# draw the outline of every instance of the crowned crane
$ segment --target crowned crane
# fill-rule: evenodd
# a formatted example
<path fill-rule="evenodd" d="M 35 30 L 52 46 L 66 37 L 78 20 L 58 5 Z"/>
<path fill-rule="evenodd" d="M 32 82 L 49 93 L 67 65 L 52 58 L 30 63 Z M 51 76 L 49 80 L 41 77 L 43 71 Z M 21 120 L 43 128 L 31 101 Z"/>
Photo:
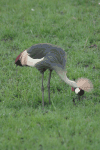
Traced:
<path fill-rule="evenodd" d="M 28 66 L 35 67 L 39 70 L 42 75 L 42 85 L 41 89 L 42 93 L 42 105 L 44 109 L 44 90 L 43 81 L 44 73 L 48 68 L 50 72 L 49 75 L 48 82 L 47 86 L 48 88 L 49 104 L 50 102 L 50 84 L 51 74 L 54 69 L 56 72 L 60 77 L 63 81 L 72 87 L 73 87 L 77 94 L 82 95 L 84 94 L 83 90 L 79 88 L 76 82 L 74 81 L 69 80 L 67 76 L 66 75 L 67 71 L 65 70 L 66 66 L 66 62 L 67 56 L 66 52 L 61 48 L 55 45 L 54 45 L 47 43 L 42 43 L 34 45 L 29 48 L 25 50 L 21 53 L 19 54 L 15 61 L 15 64 L 19 66 Z"/>

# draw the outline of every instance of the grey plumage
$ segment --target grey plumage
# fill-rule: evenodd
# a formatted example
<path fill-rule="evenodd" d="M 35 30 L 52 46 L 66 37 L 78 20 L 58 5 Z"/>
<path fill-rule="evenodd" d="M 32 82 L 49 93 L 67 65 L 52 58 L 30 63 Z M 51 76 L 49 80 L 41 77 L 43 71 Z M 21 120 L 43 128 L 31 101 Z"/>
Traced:
<path fill-rule="evenodd" d="M 75 92 L 80 95 L 80 96 L 84 94 L 84 90 L 87 91 L 91 90 L 93 87 L 92 83 L 87 79 L 80 79 L 78 83 L 78 81 L 76 82 L 68 79 L 67 75 L 66 77 L 67 70 L 66 72 L 66 67 L 67 55 L 65 51 L 61 48 L 55 45 L 54 45 L 47 43 L 41 43 L 32 46 L 21 53 L 18 56 L 15 61 L 15 64 L 21 66 L 30 66 L 35 67 L 39 70 L 42 75 L 42 88 L 41 86 L 42 94 L 42 105 L 44 109 L 44 88 L 43 83 L 44 73 L 48 68 L 50 71 L 48 81 L 47 88 L 48 86 L 48 90 L 49 102 L 50 104 L 50 82 L 52 70 L 55 70 L 56 72 L 60 77 L 63 81 L 72 87 L 72 91 L 74 89 Z M 76 92 L 75 90 L 76 88 Z"/>
<path fill-rule="evenodd" d="M 42 105 L 44 109 L 44 90 L 43 81 L 44 73 L 48 68 L 50 71 L 48 81 L 47 87 L 48 87 L 49 102 L 50 104 L 50 82 L 52 70 L 55 70 L 57 74 L 61 77 L 62 80 L 71 86 L 75 88 L 78 87 L 76 83 L 77 82 L 72 81 L 67 78 L 66 73 L 67 71 L 65 70 L 66 66 L 67 55 L 65 51 L 61 48 L 55 45 L 54 45 L 47 43 L 41 43 L 32 46 L 24 51 L 20 54 L 18 56 L 15 61 L 15 64 L 21 66 L 26 65 L 35 67 L 39 70 L 42 75 L 42 88 L 41 86 L 42 94 Z"/>
<path fill-rule="evenodd" d="M 38 70 L 42 73 L 48 69 L 50 70 L 54 70 L 58 73 L 59 70 L 65 71 L 66 65 L 67 55 L 65 51 L 61 48 L 55 45 L 50 44 L 46 43 L 41 44 L 43 43 L 34 45 L 27 49 L 27 52 L 31 58 L 35 59 L 39 59 L 44 57 L 44 61 L 43 59 L 42 61 L 37 63 L 35 66 Z"/>

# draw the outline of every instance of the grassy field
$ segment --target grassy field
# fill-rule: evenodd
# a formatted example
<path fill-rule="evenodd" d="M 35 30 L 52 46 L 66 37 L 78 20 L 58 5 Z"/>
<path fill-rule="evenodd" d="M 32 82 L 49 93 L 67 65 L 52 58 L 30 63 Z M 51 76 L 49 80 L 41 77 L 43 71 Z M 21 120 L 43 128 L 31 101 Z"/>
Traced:
<path fill-rule="evenodd" d="M 51 1 L 43 0 L 34 1 L 28 0 L 0 0 L 0 72 L 0 150 L 100 150 L 100 74 L 100 5 L 98 4 L 98 0 L 59 0 L 49 0 Z M 26 67 L 16 67 L 14 63 L 16 58 L 20 52 L 37 43 L 49 43 L 57 45 L 63 48 L 67 53 L 67 63 L 66 65 L 67 75 L 71 80 L 76 79 L 81 77 L 85 77 L 91 80 L 94 86 L 94 90 L 90 93 L 86 93 L 82 96 L 80 101 L 77 101 L 77 97 L 74 92 L 71 92 L 71 87 L 64 83 L 54 71 L 52 72 L 51 85 L 51 98 L 52 104 L 49 106 L 47 86 L 48 78 L 48 71 L 45 72 L 44 79 L 44 88 L 45 108 L 43 112 L 42 108 L 41 75 L 36 68 Z M 73 96 L 75 100 L 76 105 L 73 104 Z"/>

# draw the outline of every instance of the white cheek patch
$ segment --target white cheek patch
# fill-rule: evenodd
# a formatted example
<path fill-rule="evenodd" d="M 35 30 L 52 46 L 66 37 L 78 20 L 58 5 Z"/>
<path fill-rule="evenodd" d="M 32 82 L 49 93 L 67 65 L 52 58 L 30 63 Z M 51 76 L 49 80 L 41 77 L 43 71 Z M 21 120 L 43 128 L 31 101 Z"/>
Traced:
<path fill-rule="evenodd" d="M 40 59 L 34 59 L 29 56 L 27 56 L 27 65 L 30 66 L 34 67 L 36 63 L 37 63 L 43 60 L 44 58 L 44 57 Z"/>
<path fill-rule="evenodd" d="M 78 88 L 77 89 L 76 87 L 75 92 L 77 95 L 80 91 L 80 89 Z"/>

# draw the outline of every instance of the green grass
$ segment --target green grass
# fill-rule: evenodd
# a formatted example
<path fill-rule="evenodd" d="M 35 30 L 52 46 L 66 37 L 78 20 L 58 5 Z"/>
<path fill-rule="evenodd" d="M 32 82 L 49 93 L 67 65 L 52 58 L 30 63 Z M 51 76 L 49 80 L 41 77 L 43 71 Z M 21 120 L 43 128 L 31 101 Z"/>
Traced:
<path fill-rule="evenodd" d="M 0 71 L 0 149 L 3 150 L 71 150 L 100 150 L 100 128 L 99 130 L 100 122 L 100 7 L 97 0 L 61 0 L 63 1 L 55 0 L 48 1 L 46 0 L 40 0 L 36 1 L 26 0 L 1 0 L 0 3 Z M 81 100 L 77 102 L 77 96 L 72 92 L 70 87 L 64 83 L 54 71 L 52 72 L 51 85 L 51 98 L 52 104 L 49 106 L 48 99 L 47 83 L 48 77 L 48 71 L 45 72 L 44 81 L 45 93 L 44 91 L 45 104 L 45 108 L 43 112 L 41 105 L 42 98 L 41 87 L 41 75 L 36 68 L 26 67 L 16 67 L 14 63 L 16 58 L 20 52 L 37 43 L 49 43 L 57 45 L 63 48 L 67 53 L 67 63 L 66 65 L 67 75 L 71 80 L 76 79 L 81 77 L 85 77 L 91 80 L 94 86 L 94 90 L 89 93 L 85 93 Z M 73 104 L 73 96 L 76 101 L 76 105 Z M 34 11 L 30 10 L 34 8 Z"/>

